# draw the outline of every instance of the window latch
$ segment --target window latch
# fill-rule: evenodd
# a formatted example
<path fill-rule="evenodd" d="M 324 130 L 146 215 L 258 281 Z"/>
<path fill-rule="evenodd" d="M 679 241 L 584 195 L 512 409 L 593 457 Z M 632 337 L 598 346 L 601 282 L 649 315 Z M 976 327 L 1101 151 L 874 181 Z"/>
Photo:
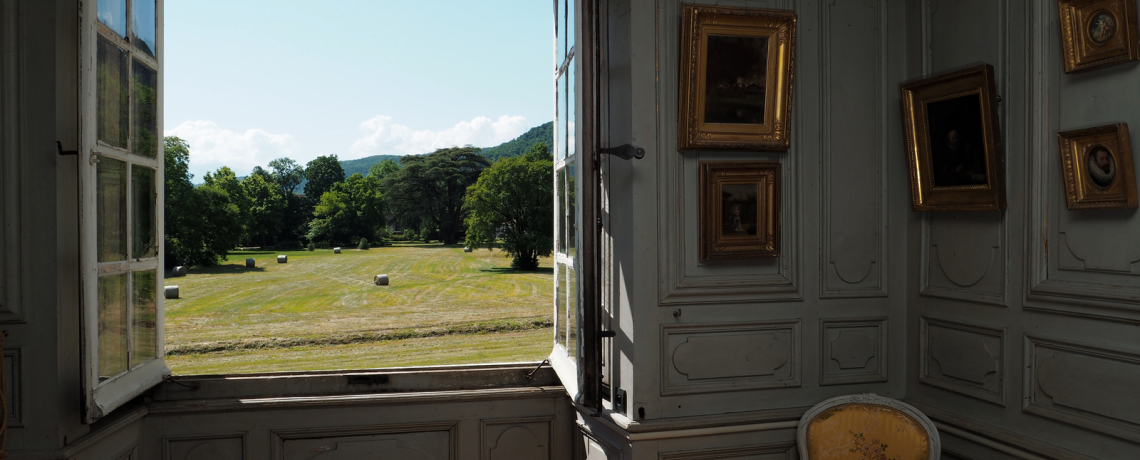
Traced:
<path fill-rule="evenodd" d="M 645 150 L 642 148 L 634 146 L 630 144 L 624 144 L 617 147 L 604 148 L 600 148 L 599 152 L 603 154 L 609 154 L 614 155 L 624 160 L 641 159 L 645 156 Z"/>
<path fill-rule="evenodd" d="M 62 156 L 69 155 L 78 155 L 78 151 L 76 150 L 71 150 L 65 151 L 62 149 L 62 145 L 60 141 L 56 140 L 57 145 L 57 149 L 58 155 Z"/>

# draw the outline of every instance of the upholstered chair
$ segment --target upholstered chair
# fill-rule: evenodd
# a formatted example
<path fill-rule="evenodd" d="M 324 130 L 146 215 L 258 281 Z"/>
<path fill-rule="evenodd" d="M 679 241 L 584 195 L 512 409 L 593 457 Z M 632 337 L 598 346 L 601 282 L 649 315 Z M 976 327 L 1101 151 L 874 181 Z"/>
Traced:
<path fill-rule="evenodd" d="M 872 394 L 842 396 L 826 400 L 813 407 L 801 418 L 797 434 L 800 460 L 938 460 L 940 456 L 940 441 L 938 433 L 930 419 L 913 407 L 900 401 Z"/>

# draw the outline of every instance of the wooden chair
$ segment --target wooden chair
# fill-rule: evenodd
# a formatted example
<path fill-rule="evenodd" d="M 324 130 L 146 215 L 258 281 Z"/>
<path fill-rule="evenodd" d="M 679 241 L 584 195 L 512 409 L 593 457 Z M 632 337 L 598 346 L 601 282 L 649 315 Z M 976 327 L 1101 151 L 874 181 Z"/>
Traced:
<path fill-rule="evenodd" d="M 801 460 L 938 460 L 940 456 L 940 440 L 937 430 L 930 419 L 913 407 L 900 401 L 872 394 L 861 394 L 836 397 L 819 403 L 806 412 L 800 421 L 797 433 L 798 445 Z"/>

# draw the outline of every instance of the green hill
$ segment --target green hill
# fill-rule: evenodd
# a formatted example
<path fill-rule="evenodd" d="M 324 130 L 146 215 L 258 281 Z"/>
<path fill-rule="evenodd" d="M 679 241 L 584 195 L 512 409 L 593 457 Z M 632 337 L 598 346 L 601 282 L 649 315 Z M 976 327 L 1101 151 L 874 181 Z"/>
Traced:
<path fill-rule="evenodd" d="M 345 172 L 346 178 L 356 173 L 360 173 L 367 176 L 371 167 L 376 164 L 383 162 L 384 160 L 391 159 L 399 162 L 400 155 L 376 155 L 358 159 L 339 161 Z"/>
<path fill-rule="evenodd" d="M 483 149 L 480 154 L 493 162 L 501 158 L 506 158 L 520 156 L 524 155 L 530 148 L 540 142 L 545 142 L 553 153 L 553 122 L 548 122 L 531 129 L 517 138 L 497 146 Z"/>

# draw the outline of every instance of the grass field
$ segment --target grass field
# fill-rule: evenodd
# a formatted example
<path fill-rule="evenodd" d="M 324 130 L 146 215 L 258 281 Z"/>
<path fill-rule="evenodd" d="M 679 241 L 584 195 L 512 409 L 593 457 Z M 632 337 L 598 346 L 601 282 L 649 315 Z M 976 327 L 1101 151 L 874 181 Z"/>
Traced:
<path fill-rule="evenodd" d="M 166 285 L 180 285 L 181 298 L 165 301 L 165 342 L 167 363 L 175 375 L 371 368 L 381 367 L 542 360 L 551 347 L 552 271 L 550 259 L 541 260 L 538 272 L 519 272 L 509 269 L 510 259 L 498 250 L 464 253 L 461 247 L 436 244 L 401 244 L 363 251 L 345 249 L 341 255 L 328 250 L 271 252 L 267 251 L 237 251 L 230 254 L 228 263 L 214 268 L 190 270 L 185 278 L 167 278 Z M 381 273 L 389 275 L 390 286 L 374 286 L 372 277 Z M 278 253 L 290 256 L 287 264 L 276 263 Z M 245 268 L 246 257 L 256 258 L 256 267 Z"/>

